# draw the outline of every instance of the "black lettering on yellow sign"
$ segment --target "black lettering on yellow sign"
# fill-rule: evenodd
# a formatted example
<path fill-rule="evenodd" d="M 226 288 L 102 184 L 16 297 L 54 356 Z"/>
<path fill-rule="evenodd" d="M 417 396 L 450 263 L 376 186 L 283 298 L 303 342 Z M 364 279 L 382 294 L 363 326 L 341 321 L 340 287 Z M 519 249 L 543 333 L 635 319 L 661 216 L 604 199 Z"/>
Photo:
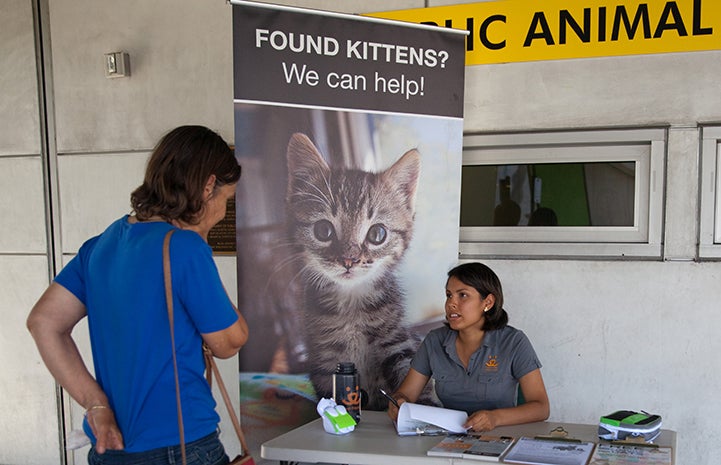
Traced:
<path fill-rule="evenodd" d="M 630 40 L 634 39 L 640 27 L 643 34 L 643 39 L 657 39 L 662 37 L 667 31 L 674 32 L 680 37 L 688 37 L 687 23 L 676 1 L 668 1 L 665 5 L 652 31 L 652 19 L 649 13 L 648 4 L 639 4 L 634 12 L 630 13 L 624 5 L 617 5 L 613 12 L 610 40 L 617 41 L 621 39 L 622 33 Z M 581 22 L 567 10 L 560 10 L 559 15 L 558 44 L 566 44 L 569 27 L 578 39 L 585 43 L 590 42 L 593 27 L 592 12 L 591 8 L 584 8 Z M 534 12 L 523 46 L 528 48 L 536 40 L 543 40 L 548 45 L 556 45 L 556 40 L 544 12 Z M 713 27 L 703 27 L 701 14 L 702 0 L 694 0 L 691 21 L 693 36 L 709 35 L 713 33 Z M 606 41 L 608 24 L 607 7 L 599 7 L 595 25 L 597 29 L 597 41 L 602 42 Z"/>
<path fill-rule="evenodd" d="M 481 44 L 488 50 L 499 50 L 505 48 L 506 44 L 505 40 L 498 42 L 492 42 L 488 36 L 488 31 L 493 22 L 499 22 L 506 23 L 506 15 L 496 14 L 484 19 L 481 23 L 478 32 L 478 38 Z M 466 17 L 466 29 L 469 33 L 466 40 L 466 48 L 469 52 L 474 50 L 475 34 L 475 18 L 471 17 Z M 453 19 L 446 19 L 442 26 L 450 28 L 454 28 Z M 425 21 L 420 24 L 438 26 L 442 25 L 432 21 Z"/>
<path fill-rule="evenodd" d="M 689 35 L 687 24 L 690 24 L 691 36 L 713 35 L 713 27 L 703 27 L 702 8 L 702 0 L 694 0 L 691 16 L 685 18 L 677 1 L 667 1 L 658 18 L 652 18 L 648 3 L 638 4 L 635 9 L 622 4 L 614 7 L 599 6 L 595 12 L 590 8 L 584 8 L 581 15 L 564 9 L 558 12 L 558 31 L 553 30 L 547 17 L 547 12 L 539 11 L 533 14 L 523 45 L 528 48 L 537 41 L 543 41 L 547 46 L 568 44 L 569 37 L 575 37 L 583 43 L 615 41 L 641 39 L 659 39 L 665 34 L 675 34 L 679 37 L 685 37 Z M 506 40 L 492 40 L 488 34 L 494 25 L 507 24 L 508 18 L 503 14 L 494 14 L 485 18 L 467 17 L 464 25 L 454 24 L 453 19 L 447 19 L 442 23 L 434 21 L 423 21 L 422 24 L 455 28 L 465 28 L 468 32 L 466 50 L 472 52 L 478 43 L 487 50 L 500 50 L 505 48 L 507 44 Z"/>

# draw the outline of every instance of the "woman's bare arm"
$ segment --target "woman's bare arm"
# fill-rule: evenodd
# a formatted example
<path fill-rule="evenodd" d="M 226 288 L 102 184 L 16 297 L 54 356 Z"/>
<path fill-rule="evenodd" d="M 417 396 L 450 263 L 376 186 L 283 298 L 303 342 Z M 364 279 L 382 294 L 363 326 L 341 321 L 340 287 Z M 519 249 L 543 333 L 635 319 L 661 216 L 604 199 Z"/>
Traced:
<path fill-rule="evenodd" d="M 112 411 L 109 407 L 107 396 L 88 370 L 71 335 L 73 329 L 78 322 L 87 315 L 83 304 L 69 291 L 57 283 L 52 283 L 34 306 L 27 319 L 27 326 L 49 371 L 62 387 L 87 411 L 88 421 L 97 440 L 95 449 L 101 454 L 107 449 L 123 449 L 122 436 L 118 428 Z"/>

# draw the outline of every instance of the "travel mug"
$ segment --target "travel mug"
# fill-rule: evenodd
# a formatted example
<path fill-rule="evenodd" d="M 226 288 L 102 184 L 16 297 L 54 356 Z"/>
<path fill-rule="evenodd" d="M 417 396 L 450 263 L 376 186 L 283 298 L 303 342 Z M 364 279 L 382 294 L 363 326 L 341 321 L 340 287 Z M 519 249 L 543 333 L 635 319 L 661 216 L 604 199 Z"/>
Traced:
<path fill-rule="evenodd" d="M 333 397 L 336 404 L 344 406 L 357 423 L 360 422 L 361 410 L 361 394 L 359 376 L 354 363 L 350 362 L 342 362 L 337 365 L 335 373 L 333 375 Z"/>

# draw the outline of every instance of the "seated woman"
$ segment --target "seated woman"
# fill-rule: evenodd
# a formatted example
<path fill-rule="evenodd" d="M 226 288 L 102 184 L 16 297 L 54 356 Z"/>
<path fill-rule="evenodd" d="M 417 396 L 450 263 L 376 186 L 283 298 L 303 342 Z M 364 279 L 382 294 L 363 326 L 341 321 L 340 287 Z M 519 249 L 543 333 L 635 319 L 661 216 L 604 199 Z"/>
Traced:
<path fill-rule="evenodd" d="M 430 379 L 434 379 L 436 392 L 444 408 L 466 411 L 469 415 L 466 427 L 475 431 L 488 431 L 496 427 L 545 420 L 549 415 L 549 402 L 540 370 L 541 365 L 530 342 L 524 333 L 508 325 L 508 315 L 503 308 L 503 293 L 499 278 L 488 266 L 476 262 L 459 265 L 448 272 L 445 309 L 447 322 L 443 327 L 430 331 L 413 359 L 407 376 L 393 395 L 399 405 L 404 402 L 416 402 Z M 391 404 L 387 413 L 394 421 L 398 417 L 398 408 Z M 519 384 L 525 402 L 517 406 L 517 391 Z"/>

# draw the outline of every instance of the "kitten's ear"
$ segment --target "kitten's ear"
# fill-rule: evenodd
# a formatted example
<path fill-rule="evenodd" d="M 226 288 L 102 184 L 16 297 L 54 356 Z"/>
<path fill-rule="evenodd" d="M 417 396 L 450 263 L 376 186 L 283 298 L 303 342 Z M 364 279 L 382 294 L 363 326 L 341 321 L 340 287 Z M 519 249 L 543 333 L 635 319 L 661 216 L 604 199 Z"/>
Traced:
<path fill-rule="evenodd" d="M 403 195 L 411 212 L 415 211 L 415 201 L 421 165 L 420 154 L 415 148 L 407 152 L 389 168 L 382 174 L 385 181 Z"/>
<path fill-rule="evenodd" d="M 317 172 L 318 170 L 329 171 L 329 167 L 316 147 L 310 139 L 305 134 L 299 133 L 294 133 L 291 137 L 288 144 L 287 152 L 289 172 L 293 173 L 307 171 Z"/>
<path fill-rule="evenodd" d="M 327 175 L 330 170 L 327 164 L 318 150 L 313 143 L 305 134 L 299 133 L 295 133 L 290 138 L 287 149 L 288 185 L 288 193 L 294 192 L 296 185 L 299 181 L 311 182 Z"/>

